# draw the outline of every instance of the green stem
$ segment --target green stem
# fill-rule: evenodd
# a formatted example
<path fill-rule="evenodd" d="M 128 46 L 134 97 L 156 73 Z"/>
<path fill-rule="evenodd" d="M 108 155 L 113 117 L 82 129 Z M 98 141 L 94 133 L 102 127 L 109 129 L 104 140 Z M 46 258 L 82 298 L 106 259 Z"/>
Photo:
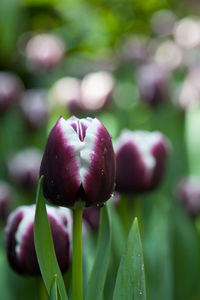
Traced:
<path fill-rule="evenodd" d="M 72 268 L 72 299 L 75 300 L 83 300 L 83 290 L 82 269 L 82 220 L 83 208 L 77 208 L 73 210 L 73 247 Z"/>

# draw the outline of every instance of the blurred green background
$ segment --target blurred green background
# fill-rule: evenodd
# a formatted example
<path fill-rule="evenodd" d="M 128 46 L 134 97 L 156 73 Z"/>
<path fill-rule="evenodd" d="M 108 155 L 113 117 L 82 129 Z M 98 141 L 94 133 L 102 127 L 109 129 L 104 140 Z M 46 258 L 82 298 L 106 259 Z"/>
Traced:
<path fill-rule="evenodd" d="M 180 99 L 184 84 L 191 79 L 191 71 L 200 64 L 200 33 L 194 34 L 194 26 L 182 30 L 182 36 L 176 29 L 186 17 L 200 24 L 200 5 L 198 1 L 148 0 L 144 1 L 134 0 L 93 0 L 42 0 L 0 0 L 0 71 L 13 72 L 21 78 L 25 89 L 41 88 L 47 91 L 47 107 L 50 101 L 52 88 L 58 79 L 68 76 L 82 79 L 87 73 L 105 70 L 113 74 L 115 85 L 111 103 L 99 111 L 78 111 L 77 116 L 97 116 L 104 124 L 115 140 L 123 128 L 151 130 L 160 130 L 170 139 L 172 150 L 163 184 L 155 191 L 139 197 L 142 217 L 141 227 L 147 282 L 148 300 L 200 300 L 200 229 L 198 217 L 192 219 L 177 200 L 175 189 L 177 182 L 183 177 L 193 175 L 200 176 L 200 142 L 199 144 L 200 109 L 199 104 L 191 108 L 189 103 L 186 109 L 181 106 Z M 21 204 L 34 203 L 36 189 L 26 190 L 18 186 L 9 176 L 6 165 L 11 155 L 27 147 L 36 147 L 43 151 L 46 141 L 47 133 L 61 113 L 66 118 L 72 114 L 68 108 L 58 106 L 49 112 L 48 122 L 38 129 L 30 129 L 22 116 L 21 110 L 15 105 L 0 115 L 0 179 L 10 183 L 13 189 L 13 208 Z M 50 33 L 60 37 L 66 47 L 64 56 L 59 64 L 48 70 L 34 70 L 27 64 L 26 45 L 31 36 L 43 33 Z M 138 71 L 145 62 L 156 62 L 166 69 L 169 77 L 168 91 L 164 98 L 167 98 L 156 106 L 142 102 L 138 80 Z M 2 224 L 2 243 L 0 259 L 0 288 L 1 292 L 0 299 L 30 299 L 30 289 L 35 283 L 35 279 L 22 279 L 10 270 L 5 259 Z M 145 41 L 134 59 L 131 51 L 134 40 L 139 37 L 139 41 Z M 162 23 L 162 13 L 159 19 L 159 11 L 169 16 L 171 29 L 166 34 L 167 24 Z M 109 298 L 109 285 L 114 284 L 108 280 L 105 300 Z M 173 48 L 159 48 L 167 43 Z M 139 57 L 140 51 L 145 51 L 144 57 Z M 192 102 L 193 93 L 186 99 Z M 38 299 L 34 292 L 31 297 Z"/>

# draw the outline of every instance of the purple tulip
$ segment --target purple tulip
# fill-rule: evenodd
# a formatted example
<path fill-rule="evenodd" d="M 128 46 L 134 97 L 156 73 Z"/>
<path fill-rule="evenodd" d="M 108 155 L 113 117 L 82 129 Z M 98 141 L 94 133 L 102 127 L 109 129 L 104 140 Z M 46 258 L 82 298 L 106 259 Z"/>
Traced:
<path fill-rule="evenodd" d="M 11 204 L 12 196 L 12 192 L 11 188 L 6 182 L 0 181 L 0 220 L 4 222 L 5 222 L 9 213 Z"/>
<path fill-rule="evenodd" d="M 8 260 L 11 267 L 18 273 L 22 275 L 29 275 L 33 276 L 40 275 L 39 265 L 38 264 L 34 244 L 34 237 L 33 232 L 35 209 L 35 205 L 29 206 L 23 206 L 19 207 L 9 215 L 5 231 L 6 248 L 7 256 Z M 71 249 L 72 227 L 72 218 L 70 212 L 67 208 L 56 208 L 47 206 L 47 212 L 52 232 L 53 241 L 58 262 L 62 272 L 64 272 L 68 269 L 71 259 Z"/>
<path fill-rule="evenodd" d="M 34 128 L 39 128 L 43 126 L 47 121 L 47 110 L 46 93 L 44 90 L 40 89 L 32 89 L 24 92 L 20 102 L 20 106 L 24 117 L 28 124 L 30 126 Z"/>
<path fill-rule="evenodd" d="M 81 82 L 79 79 L 72 77 L 64 77 L 55 82 L 50 92 L 49 102 L 50 109 L 53 111 L 57 107 L 62 107 L 66 108 L 72 113 L 80 112 L 83 110 L 82 105 L 80 102 L 81 96 Z"/>
<path fill-rule="evenodd" d="M 108 104 L 111 98 L 113 92 L 114 86 L 114 79 L 110 72 L 100 71 L 98 72 L 90 73 L 86 75 L 83 79 L 81 83 L 81 97 L 80 101 L 82 109 L 82 110 L 86 111 L 90 111 L 92 112 L 100 110 Z"/>
<path fill-rule="evenodd" d="M 164 101 L 168 98 L 168 74 L 166 70 L 155 64 L 146 64 L 141 67 L 138 73 L 138 81 L 140 92 L 141 97 L 141 101 L 153 106 L 158 104 Z"/>
<path fill-rule="evenodd" d="M 90 227 L 95 230 L 99 228 L 100 220 L 100 215 L 101 207 L 97 206 L 91 206 L 93 207 L 88 207 L 84 209 L 83 214 L 83 218 L 86 223 L 89 224 Z M 119 204 L 120 197 L 118 193 L 113 193 L 112 198 L 111 196 L 110 200 L 113 204 L 113 205 L 117 206 L 118 202 Z"/>
<path fill-rule="evenodd" d="M 87 118 L 83 119 L 79 119 L 73 116 L 67 120 L 60 117 L 51 132 L 47 141 L 46 147 L 41 165 L 40 176 L 44 174 L 43 188 L 45 197 L 54 204 L 69 207 L 74 207 L 76 202 L 80 201 L 84 202 L 85 206 L 101 205 L 110 198 L 114 188 L 115 174 L 115 157 L 112 144 L 111 137 L 101 122 L 97 119 Z"/>
<path fill-rule="evenodd" d="M 19 77 L 16 75 L 12 73 L 8 72 L 0 72 L 0 112 L 3 112 L 19 100 L 22 91 L 23 85 Z"/>
<path fill-rule="evenodd" d="M 157 187 L 161 181 L 165 171 L 167 157 L 169 152 L 169 143 L 167 139 L 159 132 L 135 131 L 124 130 L 116 142 L 115 146 L 116 154 L 116 191 L 123 193 L 135 193 L 145 192 L 153 189 Z"/>
<path fill-rule="evenodd" d="M 35 71 L 40 72 L 48 71 L 54 68 L 60 63 L 64 56 L 66 49 L 65 45 L 62 39 L 59 38 L 59 37 L 52 34 L 38 34 L 34 36 L 33 36 L 28 42 L 26 46 L 26 54 L 28 65 L 31 69 Z"/>
<path fill-rule="evenodd" d="M 184 179 L 179 182 L 177 190 L 177 195 L 181 203 L 182 203 L 189 215 L 194 216 L 200 215 L 200 178 L 196 177 L 191 177 Z"/>
<path fill-rule="evenodd" d="M 28 148 L 23 150 L 22 150 L 17 153 L 12 157 L 9 160 L 7 165 L 8 169 L 8 172 L 13 181 L 18 185 L 24 188 L 35 188 L 37 184 L 39 177 L 39 172 L 42 156 L 42 154 L 40 150 L 36 148 Z"/>

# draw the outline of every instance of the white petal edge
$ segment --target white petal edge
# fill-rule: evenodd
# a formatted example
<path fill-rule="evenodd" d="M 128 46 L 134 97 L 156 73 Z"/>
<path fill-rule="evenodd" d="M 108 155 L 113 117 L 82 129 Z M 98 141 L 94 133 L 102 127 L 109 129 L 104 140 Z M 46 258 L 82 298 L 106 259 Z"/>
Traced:
<path fill-rule="evenodd" d="M 84 184 L 86 174 L 89 172 L 90 165 L 91 163 L 92 155 L 95 155 L 94 151 L 94 147 L 96 138 L 98 131 L 98 130 L 102 125 L 100 121 L 96 118 L 92 119 L 93 118 L 80 119 L 80 120 L 75 117 L 71 117 L 70 119 L 66 120 L 62 118 L 60 119 L 59 123 L 63 136 L 66 141 L 67 145 L 72 146 L 74 149 L 75 158 L 77 162 L 78 168 L 79 166 L 80 183 Z M 86 135 L 83 141 L 82 142 L 79 138 L 79 134 L 72 128 L 71 124 L 75 122 L 78 122 L 78 120 L 85 123 L 88 127 L 86 131 Z"/>

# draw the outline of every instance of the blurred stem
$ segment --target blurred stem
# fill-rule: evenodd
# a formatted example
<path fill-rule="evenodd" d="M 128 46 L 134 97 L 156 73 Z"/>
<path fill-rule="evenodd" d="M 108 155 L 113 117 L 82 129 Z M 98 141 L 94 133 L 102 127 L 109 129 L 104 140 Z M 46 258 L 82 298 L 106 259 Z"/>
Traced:
<path fill-rule="evenodd" d="M 136 195 L 133 200 L 133 211 L 134 219 L 136 216 L 138 220 L 138 224 L 140 229 L 140 233 L 142 233 L 142 208 L 141 203 L 142 199 L 141 199 L 140 195 Z"/>
<path fill-rule="evenodd" d="M 40 278 L 39 279 L 39 299 L 42 300 L 48 300 L 48 296 L 46 290 L 42 277 Z"/>
<path fill-rule="evenodd" d="M 141 202 L 141 197 L 137 195 L 138 196 L 129 195 L 125 195 L 127 196 L 123 196 L 120 202 L 119 209 L 119 213 L 126 233 L 127 235 L 129 231 L 133 221 L 135 217 L 137 217 L 141 229 L 142 216 L 141 211 L 141 205 L 140 200 Z"/>
<path fill-rule="evenodd" d="M 73 247 L 72 268 L 72 299 L 75 300 L 83 300 L 83 289 L 82 268 L 82 220 L 83 208 L 78 208 L 78 207 L 73 210 Z"/>

